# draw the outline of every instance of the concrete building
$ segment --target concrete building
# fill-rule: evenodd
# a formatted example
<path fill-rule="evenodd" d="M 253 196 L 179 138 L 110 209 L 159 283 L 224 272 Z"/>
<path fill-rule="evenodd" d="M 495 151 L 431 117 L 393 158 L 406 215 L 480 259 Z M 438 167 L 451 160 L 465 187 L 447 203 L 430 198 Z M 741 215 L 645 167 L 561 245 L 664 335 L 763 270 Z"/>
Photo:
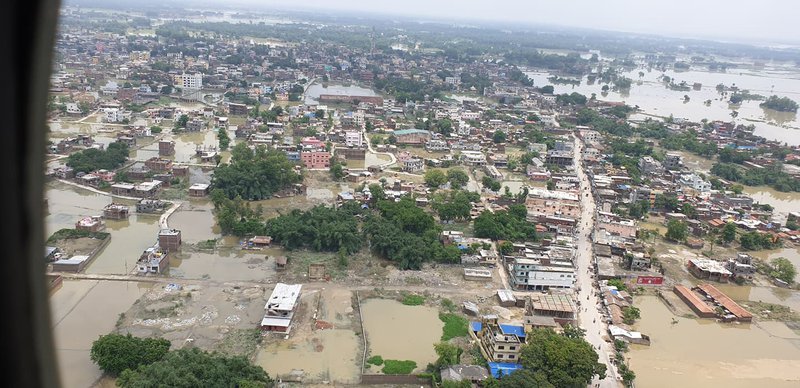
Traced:
<path fill-rule="evenodd" d="M 127 219 L 129 216 L 129 207 L 125 205 L 114 203 L 112 203 L 104 207 L 103 212 L 103 218 L 108 219 L 116 219 L 114 220 Z"/>
<path fill-rule="evenodd" d="M 520 290 L 547 290 L 551 288 L 572 288 L 576 279 L 575 271 L 572 266 L 556 265 L 549 264 L 541 260 L 519 258 L 515 258 L 512 263 L 507 264 L 510 277 L 511 286 L 515 289 Z"/>
<path fill-rule="evenodd" d="M 196 183 L 189 187 L 189 196 L 192 197 L 205 197 L 208 193 L 208 192 L 210 185 L 208 184 Z"/>
<path fill-rule="evenodd" d="M 642 173 L 647 174 L 659 174 L 663 172 L 663 167 L 661 163 L 650 156 L 645 156 L 640 158 L 639 163 L 639 168 Z"/>
<path fill-rule="evenodd" d="M 460 157 L 463 164 L 470 166 L 482 166 L 487 164 L 486 156 L 482 152 L 478 151 L 462 150 Z"/>
<path fill-rule="evenodd" d="M 181 238 L 181 231 L 176 229 L 160 229 L 158 236 L 158 244 L 161 248 L 167 252 L 173 252 L 179 250 L 182 243 Z"/>
<path fill-rule="evenodd" d="M 483 317 L 482 321 L 473 323 L 474 328 L 478 323 L 480 327 L 478 338 L 479 337 L 480 349 L 487 361 L 492 362 L 501 362 L 518 363 L 522 345 L 525 344 L 526 335 L 522 326 L 499 324 L 497 316 L 489 315 Z"/>
<path fill-rule="evenodd" d="M 97 232 L 101 231 L 105 228 L 105 224 L 100 216 L 91 216 L 89 217 L 85 217 L 76 222 L 75 229 L 80 230 L 91 232 Z"/>
<path fill-rule="evenodd" d="M 187 89 L 201 89 L 203 85 L 203 77 L 201 73 L 191 74 L 187 74 L 182 74 L 174 76 L 174 83 L 176 87 Z"/>
<path fill-rule="evenodd" d="M 679 170 L 683 167 L 683 163 L 682 156 L 678 154 L 674 153 L 667 153 L 664 160 L 663 167 L 670 171 L 674 171 Z"/>
<path fill-rule="evenodd" d="M 159 156 L 170 156 L 175 154 L 175 142 L 170 140 L 160 140 L 159 143 Z"/>
<path fill-rule="evenodd" d="M 412 128 L 412 129 L 395 130 L 393 134 L 397 140 L 397 144 L 405 144 L 422 145 L 431 139 L 432 135 L 430 131 Z"/>
<path fill-rule="evenodd" d="M 162 250 L 158 244 L 146 249 L 142 254 L 137 262 L 137 270 L 140 275 L 150 273 L 161 273 L 169 267 L 168 253 Z"/>
<path fill-rule="evenodd" d="M 687 265 L 688 271 L 698 278 L 703 279 L 721 282 L 723 283 L 728 282 L 732 274 L 729 270 L 724 267 L 722 263 L 711 259 L 694 258 L 689 260 Z"/>
<path fill-rule="evenodd" d="M 345 131 L 345 145 L 349 147 L 361 147 L 363 144 L 363 137 L 361 131 Z"/>
<path fill-rule="evenodd" d="M 300 154 L 300 158 L 303 165 L 308 169 L 325 169 L 330 167 L 330 162 L 331 156 L 330 152 L 324 151 L 320 151 L 316 150 L 314 151 L 302 151 Z"/>
<path fill-rule="evenodd" d="M 734 278 L 753 279 L 756 269 L 752 264 L 753 257 L 745 253 L 738 253 L 735 258 L 729 258 L 724 265 L 726 269 L 732 273 L 731 277 Z"/>
<path fill-rule="evenodd" d="M 262 331 L 274 331 L 288 334 L 291 329 L 292 320 L 301 294 L 302 285 L 292 285 L 281 283 L 277 283 L 265 306 L 265 313 L 260 326 Z"/>
<path fill-rule="evenodd" d="M 571 166 L 573 163 L 573 155 L 572 151 L 562 150 L 552 150 L 547 152 L 546 159 L 546 163 L 556 165 L 562 167 Z"/>

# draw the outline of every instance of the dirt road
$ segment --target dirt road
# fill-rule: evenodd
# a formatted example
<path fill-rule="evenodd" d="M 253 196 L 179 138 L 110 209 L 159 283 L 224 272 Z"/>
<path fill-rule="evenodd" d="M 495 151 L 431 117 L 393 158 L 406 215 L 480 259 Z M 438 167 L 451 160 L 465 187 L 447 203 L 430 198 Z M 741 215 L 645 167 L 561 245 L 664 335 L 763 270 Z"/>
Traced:
<path fill-rule="evenodd" d="M 577 232 L 578 243 L 577 247 L 576 266 L 577 276 L 576 285 L 580 290 L 577 297 L 581 304 L 578 314 L 579 326 L 586 330 L 586 339 L 594 348 L 598 349 L 599 361 L 607 365 L 606 378 L 601 380 L 595 378 L 591 385 L 593 387 L 598 384 L 604 388 L 616 388 L 621 386 L 615 369 L 609 360 L 614 353 L 613 345 L 604 341 L 601 337 L 607 333 L 607 327 L 599 308 L 599 296 L 594 284 L 595 279 L 591 275 L 590 267 L 593 260 L 593 246 L 591 242 L 591 234 L 594 227 L 595 205 L 588 178 L 580 161 L 583 148 L 582 140 L 575 138 L 574 157 L 577 175 L 580 181 L 581 217 Z"/>

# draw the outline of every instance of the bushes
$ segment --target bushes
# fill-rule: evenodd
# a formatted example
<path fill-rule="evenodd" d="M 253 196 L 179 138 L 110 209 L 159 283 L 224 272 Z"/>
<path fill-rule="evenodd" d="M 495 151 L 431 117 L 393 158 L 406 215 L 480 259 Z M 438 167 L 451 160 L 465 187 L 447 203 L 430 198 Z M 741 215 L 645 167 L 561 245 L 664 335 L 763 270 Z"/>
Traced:
<path fill-rule="evenodd" d="M 441 339 L 443 341 L 447 341 L 453 338 L 465 336 L 468 334 L 468 323 L 467 319 L 459 315 L 451 313 L 439 313 L 439 319 L 444 322 L 443 333 Z"/>
<path fill-rule="evenodd" d="M 127 144 L 115 142 L 108 145 L 106 150 L 101 150 L 92 148 L 71 154 L 67 159 L 67 166 L 72 167 L 76 172 L 82 172 L 86 173 L 102 169 L 113 170 L 121 166 L 127 159 L 129 154 L 129 150 Z"/>
<path fill-rule="evenodd" d="M 425 297 L 420 295 L 412 294 L 407 294 L 409 295 L 405 295 L 402 301 L 402 304 L 409 306 L 415 306 L 424 304 L 425 300 Z"/>
<path fill-rule="evenodd" d="M 416 369 L 417 365 L 415 361 L 407 360 L 384 360 L 384 366 L 382 370 L 383 374 L 396 375 L 403 374 L 403 375 L 412 373 L 414 369 Z"/>
<path fill-rule="evenodd" d="M 370 364 L 378 366 L 382 365 L 384 362 L 383 358 L 379 355 L 375 355 L 367 359 L 367 363 Z"/>
<path fill-rule="evenodd" d="M 115 376 L 127 369 L 136 369 L 140 366 L 151 364 L 162 359 L 169 352 L 170 343 L 167 339 L 145 338 L 138 338 L 131 335 L 110 334 L 102 336 L 93 343 L 90 353 L 90 358 L 105 372 Z"/>
<path fill-rule="evenodd" d="M 60 240 L 71 239 L 83 238 L 87 237 L 90 238 L 103 239 L 109 236 L 109 233 L 103 232 L 91 232 L 83 230 L 73 229 L 61 229 L 49 237 L 46 243 L 51 244 L 56 242 Z"/>

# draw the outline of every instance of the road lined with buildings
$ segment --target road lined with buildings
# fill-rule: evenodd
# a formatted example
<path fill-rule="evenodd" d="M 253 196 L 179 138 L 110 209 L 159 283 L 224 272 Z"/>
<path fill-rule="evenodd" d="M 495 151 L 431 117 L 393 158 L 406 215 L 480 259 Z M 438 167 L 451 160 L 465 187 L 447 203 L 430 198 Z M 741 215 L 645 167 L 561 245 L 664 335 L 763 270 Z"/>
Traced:
<path fill-rule="evenodd" d="M 595 285 L 595 279 L 592 275 L 593 248 L 591 239 L 595 221 L 596 208 L 589 181 L 584 169 L 581 159 L 584 143 L 576 137 L 574 151 L 575 168 L 580 184 L 581 217 L 577 230 L 576 277 L 577 297 L 580 304 L 578 310 L 578 318 L 579 326 L 586 330 L 585 338 L 597 351 L 599 355 L 599 361 L 607 365 L 606 378 L 600 380 L 595 378 L 590 386 L 597 386 L 608 388 L 615 388 L 619 386 L 615 367 L 610 362 L 611 358 L 614 353 L 612 345 L 602 339 L 607 330 L 605 319 L 598 307 L 599 299 L 599 291 Z"/>

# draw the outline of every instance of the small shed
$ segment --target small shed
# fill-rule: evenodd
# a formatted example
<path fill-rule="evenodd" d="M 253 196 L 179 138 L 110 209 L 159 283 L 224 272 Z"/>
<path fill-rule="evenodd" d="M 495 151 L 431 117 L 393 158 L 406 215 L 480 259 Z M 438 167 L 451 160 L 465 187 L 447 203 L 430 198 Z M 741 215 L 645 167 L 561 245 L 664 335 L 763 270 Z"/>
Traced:
<path fill-rule="evenodd" d="M 279 256 L 275 257 L 275 263 L 276 269 L 277 271 L 281 271 L 285 270 L 287 263 L 287 257 L 285 256 Z"/>
<path fill-rule="evenodd" d="M 500 289 L 502 290 L 497 290 L 497 294 L 500 302 L 499 304 L 504 307 L 512 307 L 516 305 L 516 299 L 511 290 Z"/>

